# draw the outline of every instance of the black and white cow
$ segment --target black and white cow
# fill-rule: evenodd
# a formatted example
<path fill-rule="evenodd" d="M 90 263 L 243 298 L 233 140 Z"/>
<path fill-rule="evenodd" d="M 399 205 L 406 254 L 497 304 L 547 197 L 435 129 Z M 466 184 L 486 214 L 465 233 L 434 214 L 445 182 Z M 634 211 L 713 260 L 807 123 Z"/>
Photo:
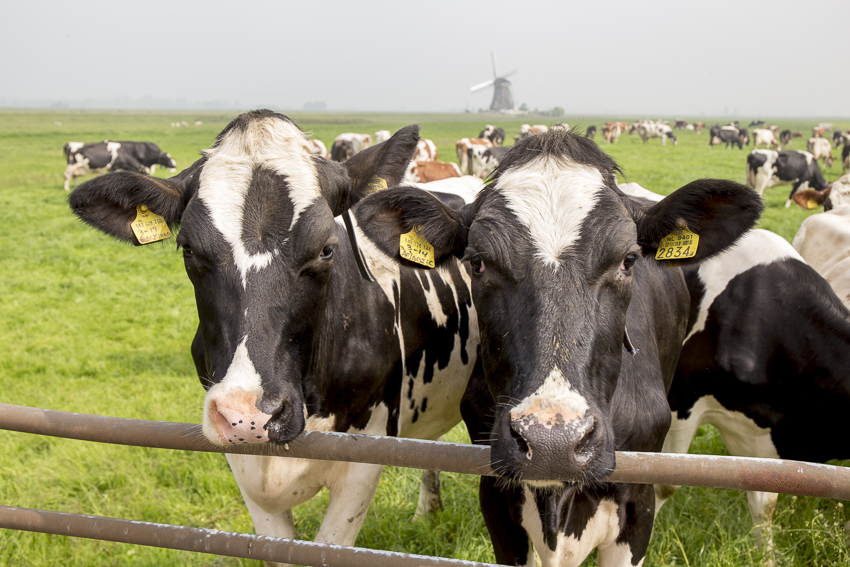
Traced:
<path fill-rule="evenodd" d="M 481 179 L 487 178 L 497 167 L 499 163 L 510 148 L 498 147 L 487 148 L 473 147 L 468 150 L 468 165 L 470 174 Z"/>
<path fill-rule="evenodd" d="M 356 154 L 372 145 L 372 135 L 355 133 L 342 133 L 337 136 L 332 145 L 330 154 L 333 161 L 342 163 L 349 159 Z"/>
<path fill-rule="evenodd" d="M 480 325 L 483 378 L 475 374 L 464 397 L 463 416 L 474 442 L 491 445 L 491 463 L 498 476 L 481 478 L 480 501 L 499 564 L 534 565 L 534 548 L 547 566 L 578 566 L 594 548 L 599 548 L 599 566 L 641 565 L 649 543 L 654 515 L 654 487 L 604 482 L 615 466 L 615 450 L 660 450 L 670 419 L 666 396 L 686 330 L 689 297 L 682 272 L 674 265 L 708 258 L 729 245 L 757 220 L 761 200 L 749 189 L 729 181 L 702 180 L 687 185 L 654 206 L 629 198 L 616 187 L 617 165 L 591 141 L 562 129 L 521 140 L 502 160 L 490 185 L 470 204 L 455 212 L 418 189 L 399 189 L 369 196 L 357 207 L 358 224 L 383 251 L 399 261 L 399 235 L 414 229 L 433 246 L 437 263 L 452 265 L 455 257 L 469 263 L 472 273 L 472 294 Z M 684 223 L 701 238 L 694 259 L 659 262 L 653 259 L 660 240 Z M 574 477 L 576 482 L 553 482 L 547 478 Z"/>
<path fill-rule="evenodd" d="M 737 145 L 741 150 L 745 143 L 739 130 L 729 126 L 719 127 L 721 126 L 713 126 L 710 130 L 709 146 L 717 145 L 724 143 L 727 148 Z M 750 140 L 747 134 L 747 142 Z"/>
<path fill-rule="evenodd" d="M 793 184 L 792 188 L 785 206 L 789 207 L 795 193 L 798 189 L 807 185 L 819 191 L 826 189 L 829 184 L 825 180 L 816 160 L 811 153 L 799 150 L 786 150 L 777 152 L 772 150 L 756 149 L 747 158 L 747 186 L 752 187 L 760 196 L 768 188 L 783 184 Z"/>
<path fill-rule="evenodd" d="M 503 128 L 494 126 L 490 124 L 487 124 L 484 129 L 479 133 L 478 138 L 488 139 L 496 146 L 501 146 L 505 139 L 505 132 Z"/>
<path fill-rule="evenodd" d="M 375 282 L 366 281 L 359 272 L 344 224 L 335 218 L 352 208 L 366 193 L 397 184 L 417 145 L 418 127 L 401 128 L 389 141 L 364 150 L 342 164 L 315 156 L 307 136 L 287 117 L 262 109 L 238 116 L 224 129 L 202 159 L 176 177 L 165 180 L 122 171 L 81 184 L 70 196 L 71 207 L 86 223 L 125 242 L 139 244 L 130 227 L 141 204 L 181 229 L 177 238 L 196 297 L 200 325 L 192 350 L 206 394 L 203 410 L 203 433 L 215 446 L 248 443 L 288 443 L 305 429 L 436 439 L 460 421 L 460 401 L 477 358 L 478 326 L 469 291 L 470 275 L 455 260 L 427 274 L 393 263 L 353 224 L 362 254 Z M 259 534 L 295 538 L 291 509 L 328 486 L 330 502 L 316 541 L 353 545 L 381 475 L 381 466 L 228 454 L 228 459 Z"/>
<path fill-rule="evenodd" d="M 822 431 L 845 431 L 850 399 L 850 313 L 823 277 L 813 270 L 784 238 L 761 229 L 751 231 L 733 247 L 717 258 L 684 271 L 691 299 L 688 332 L 668 397 L 673 419 L 664 447 L 664 452 L 686 453 L 698 426 L 705 424 L 716 426 L 731 455 L 821 462 L 850 456 L 850 443 L 844 435 L 811 435 L 813 423 Z M 748 500 L 758 539 L 762 539 L 762 526 L 770 521 L 778 496 L 774 493 L 749 492 Z M 679 488 L 659 485 L 656 489 L 658 508 Z"/>
<path fill-rule="evenodd" d="M 596 125 L 589 125 L 586 130 L 585 133 L 585 137 L 592 139 L 594 139 L 597 133 L 597 129 Z"/>
<path fill-rule="evenodd" d="M 161 165 L 174 171 L 177 164 L 170 154 L 164 152 L 155 144 L 151 142 L 106 141 L 98 143 L 67 142 L 64 147 L 66 162 L 64 189 L 69 192 L 71 182 L 77 177 L 93 173 L 123 170 L 153 174 L 157 165 Z"/>

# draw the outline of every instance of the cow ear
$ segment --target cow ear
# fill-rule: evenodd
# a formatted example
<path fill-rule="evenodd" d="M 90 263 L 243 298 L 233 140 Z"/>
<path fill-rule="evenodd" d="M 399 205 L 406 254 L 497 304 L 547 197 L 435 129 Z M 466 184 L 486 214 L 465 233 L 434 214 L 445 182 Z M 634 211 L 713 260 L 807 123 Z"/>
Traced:
<path fill-rule="evenodd" d="M 792 197 L 793 201 L 799 206 L 804 209 L 814 209 L 821 205 L 823 205 L 828 198 L 831 191 L 831 184 L 822 191 L 811 189 L 798 190 Z"/>
<path fill-rule="evenodd" d="M 445 262 L 454 256 L 461 256 L 466 249 L 468 229 L 462 220 L 463 211 L 459 212 L 452 210 L 426 191 L 417 188 L 399 187 L 391 190 L 375 193 L 367 197 L 358 205 L 355 214 L 359 226 L 366 236 L 386 254 L 401 264 L 421 268 L 427 263 L 421 265 L 402 258 L 400 247 L 402 236 L 413 231 L 433 248 L 434 265 L 429 267 L 435 267 Z"/>
<path fill-rule="evenodd" d="M 137 238 L 131 227 L 137 216 L 137 207 L 144 205 L 152 212 L 162 217 L 170 227 L 179 223 L 188 200 L 197 189 L 200 171 L 205 159 L 203 158 L 178 175 L 167 180 L 132 172 L 120 171 L 107 174 L 88 181 L 78 186 L 70 195 L 69 202 L 72 211 L 86 223 L 95 228 L 118 239 L 138 246 L 142 244 Z"/>
<path fill-rule="evenodd" d="M 698 236 L 695 256 L 684 258 L 680 249 L 677 260 L 675 251 L 670 257 L 665 254 L 663 259 L 670 266 L 698 263 L 727 248 L 755 224 L 763 208 L 762 200 L 753 190 L 737 183 L 725 180 L 703 179 L 691 183 L 677 190 L 647 210 L 637 221 L 638 241 L 646 255 L 655 256 L 662 239 L 672 234 L 682 234 L 679 227 L 686 226 L 688 231 Z"/>
<path fill-rule="evenodd" d="M 419 125 L 411 125 L 399 130 L 388 140 L 359 152 L 343 164 L 347 171 L 351 182 L 351 187 L 348 206 L 352 206 L 365 196 L 378 190 L 397 185 L 402 181 L 406 167 L 414 155 L 419 138 Z"/>

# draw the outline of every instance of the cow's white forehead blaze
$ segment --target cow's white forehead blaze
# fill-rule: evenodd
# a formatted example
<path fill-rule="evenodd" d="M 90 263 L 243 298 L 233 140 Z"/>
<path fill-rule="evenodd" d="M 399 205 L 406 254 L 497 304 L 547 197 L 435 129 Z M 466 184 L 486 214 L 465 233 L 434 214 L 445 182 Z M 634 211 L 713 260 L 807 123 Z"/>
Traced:
<path fill-rule="evenodd" d="M 198 195 L 209 211 L 212 222 L 231 247 L 235 263 L 245 286 L 247 273 L 252 269 L 258 270 L 268 266 L 274 255 L 271 251 L 251 255 L 246 249 L 242 241 L 243 211 L 245 201 L 255 167 L 262 166 L 286 177 L 290 199 L 293 205 L 292 229 L 302 212 L 322 195 L 309 141 L 306 137 L 294 124 L 275 118 L 264 118 L 251 121 L 244 130 L 235 127 L 221 139 L 219 145 L 205 152 L 208 159 L 202 170 Z"/>
<path fill-rule="evenodd" d="M 596 204 L 600 194 L 605 188 L 602 175 L 598 169 L 561 157 L 544 156 L 521 167 L 509 170 L 500 176 L 496 188 L 505 199 L 509 208 L 529 230 L 536 251 L 534 255 L 545 263 L 557 269 L 562 253 L 578 241 L 582 224 Z"/>

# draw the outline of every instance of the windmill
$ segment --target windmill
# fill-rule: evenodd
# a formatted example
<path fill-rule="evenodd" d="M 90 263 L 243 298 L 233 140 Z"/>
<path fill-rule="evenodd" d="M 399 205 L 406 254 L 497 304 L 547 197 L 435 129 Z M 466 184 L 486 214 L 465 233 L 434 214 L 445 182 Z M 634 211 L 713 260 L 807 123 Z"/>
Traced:
<path fill-rule="evenodd" d="M 475 92 L 490 86 L 494 85 L 494 92 L 492 101 L 490 106 L 490 110 L 495 111 L 512 110 L 514 107 L 514 103 L 510 88 L 511 83 L 506 78 L 516 73 L 516 69 L 511 71 L 500 77 L 497 72 L 495 51 L 492 52 L 493 68 L 493 79 L 471 87 L 470 91 Z"/>

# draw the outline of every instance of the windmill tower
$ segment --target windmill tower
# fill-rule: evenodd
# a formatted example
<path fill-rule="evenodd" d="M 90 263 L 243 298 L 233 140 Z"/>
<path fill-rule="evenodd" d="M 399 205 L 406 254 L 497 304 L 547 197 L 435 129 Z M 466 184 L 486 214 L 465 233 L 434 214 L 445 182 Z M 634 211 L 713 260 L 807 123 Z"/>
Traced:
<path fill-rule="evenodd" d="M 497 70 L 495 52 L 492 52 L 493 70 L 493 79 L 469 88 L 472 93 L 490 86 L 494 86 L 494 92 L 492 101 L 489 109 L 493 111 L 511 110 L 515 107 L 510 87 L 511 83 L 506 78 L 516 73 L 516 69 L 509 72 L 502 76 L 499 76 Z"/>

